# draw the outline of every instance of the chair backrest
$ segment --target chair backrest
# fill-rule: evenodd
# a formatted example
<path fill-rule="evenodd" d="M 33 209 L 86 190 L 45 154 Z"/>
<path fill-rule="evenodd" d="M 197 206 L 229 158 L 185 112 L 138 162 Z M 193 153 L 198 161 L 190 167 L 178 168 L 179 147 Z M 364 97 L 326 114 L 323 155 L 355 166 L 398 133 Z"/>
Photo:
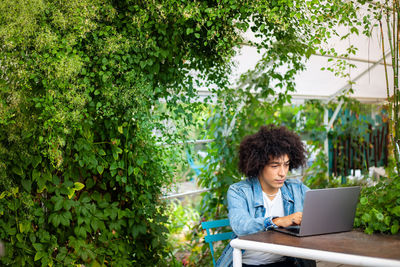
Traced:
<path fill-rule="evenodd" d="M 186 150 L 187 159 L 190 166 L 195 172 L 197 176 L 200 175 L 201 171 L 206 167 L 203 165 L 196 165 L 188 150 Z"/>
<path fill-rule="evenodd" d="M 214 256 L 214 251 L 212 243 L 218 241 L 226 240 L 232 238 L 232 233 L 234 232 L 228 232 L 213 234 L 211 233 L 210 229 L 221 227 L 230 226 L 230 224 L 229 219 L 224 219 L 220 220 L 202 222 L 201 224 L 203 229 L 205 229 L 207 233 L 207 236 L 205 236 L 205 242 L 209 243 L 210 248 L 213 262 L 213 265 L 216 266 L 216 264 Z"/>

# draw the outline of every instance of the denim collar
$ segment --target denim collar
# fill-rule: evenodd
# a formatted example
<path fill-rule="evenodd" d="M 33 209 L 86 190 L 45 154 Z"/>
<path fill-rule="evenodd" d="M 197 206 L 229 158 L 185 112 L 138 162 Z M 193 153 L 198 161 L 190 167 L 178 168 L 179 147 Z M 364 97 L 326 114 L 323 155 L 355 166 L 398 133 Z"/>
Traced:
<path fill-rule="evenodd" d="M 264 206 L 264 202 L 263 198 L 261 185 L 259 181 L 258 177 L 253 177 L 249 179 L 249 180 L 252 186 L 253 191 L 254 203 L 254 207 Z M 295 202 L 293 201 L 293 197 L 292 195 L 288 189 L 286 180 L 281 188 L 282 198 L 282 199 L 291 202 Z"/>
<path fill-rule="evenodd" d="M 292 202 L 294 202 L 293 197 L 291 193 L 288 188 L 286 179 L 284 183 L 284 184 L 281 188 L 282 198 L 287 201 Z"/>
<path fill-rule="evenodd" d="M 264 203 L 263 198 L 261 185 L 259 181 L 258 177 L 253 177 L 248 180 L 251 182 L 253 191 L 254 207 L 264 206 Z"/>

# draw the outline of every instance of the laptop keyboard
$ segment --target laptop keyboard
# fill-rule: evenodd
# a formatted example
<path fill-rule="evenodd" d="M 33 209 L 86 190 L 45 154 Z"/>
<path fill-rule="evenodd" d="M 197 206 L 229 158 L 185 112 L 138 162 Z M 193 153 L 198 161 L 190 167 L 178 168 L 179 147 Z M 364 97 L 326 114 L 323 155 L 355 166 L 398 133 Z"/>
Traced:
<path fill-rule="evenodd" d="M 300 229 L 301 228 L 293 228 L 289 227 L 291 228 L 284 228 L 287 230 L 294 233 L 299 233 Z"/>

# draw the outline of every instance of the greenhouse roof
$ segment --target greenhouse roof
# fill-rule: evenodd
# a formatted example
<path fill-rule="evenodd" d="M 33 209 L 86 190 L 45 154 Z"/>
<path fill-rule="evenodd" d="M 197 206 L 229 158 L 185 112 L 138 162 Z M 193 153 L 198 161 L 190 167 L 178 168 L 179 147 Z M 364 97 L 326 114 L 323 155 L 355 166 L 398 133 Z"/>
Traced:
<path fill-rule="evenodd" d="M 356 54 L 349 57 L 343 57 L 317 54 L 313 54 L 305 64 L 307 68 L 296 77 L 296 91 L 291 94 L 294 102 L 302 102 L 307 99 L 318 99 L 328 101 L 333 99 L 344 91 L 352 86 L 354 92 L 350 96 L 362 102 L 371 103 L 379 103 L 384 102 L 387 97 L 387 88 L 385 78 L 385 70 L 383 62 L 382 50 L 380 34 L 376 28 L 369 38 L 363 35 L 351 34 L 349 38 L 343 40 L 332 38 L 326 48 L 334 48 L 339 55 L 343 53 L 348 47 L 353 46 L 357 48 Z M 261 59 L 262 54 L 257 52 L 257 48 L 253 46 L 243 45 L 238 53 L 234 58 L 237 66 L 232 76 L 232 80 L 236 80 L 240 75 L 255 67 L 256 63 Z M 337 59 L 342 59 L 356 66 L 356 68 L 347 68 L 345 72 L 349 77 L 341 77 L 337 76 L 331 71 L 320 69 L 331 67 Z M 386 59 L 388 66 L 389 82 L 393 76 L 391 69 L 391 60 L 386 39 Z M 338 32 L 342 34 L 346 34 L 348 29 L 339 29 Z M 200 94 L 207 94 L 207 92 L 200 90 Z M 253 37 L 245 36 L 251 39 Z"/>

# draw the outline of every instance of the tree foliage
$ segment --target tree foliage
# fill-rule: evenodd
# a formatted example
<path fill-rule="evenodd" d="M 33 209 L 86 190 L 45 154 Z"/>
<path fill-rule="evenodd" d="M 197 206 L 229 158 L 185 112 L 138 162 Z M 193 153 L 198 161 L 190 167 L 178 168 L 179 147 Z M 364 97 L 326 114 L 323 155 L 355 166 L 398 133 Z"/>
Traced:
<path fill-rule="evenodd" d="M 215 214 L 225 216 L 226 212 L 226 191 L 231 183 L 241 180 L 241 175 L 237 169 L 237 148 L 243 137 L 258 130 L 261 125 L 270 123 L 285 124 L 289 126 L 289 122 L 283 120 L 279 113 L 284 105 L 291 102 L 291 97 L 289 93 L 295 91 L 295 78 L 305 67 L 304 63 L 310 55 L 319 50 L 326 54 L 325 42 L 333 35 L 338 35 L 333 27 L 339 23 L 348 25 L 355 18 L 355 14 L 347 2 L 335 1 L 324 2 L 320 1 L 271 1 L 260 6 L 253 13 L 251 30 L 254 34 L 254 38 L 247 43 L 256 47 L 262 54 L 262 58 L 255 67 L 242 75 L 235 90 L 224 90 L 219 97 L 219 101 L 209 122 L 209 138 L 215 138 L 215 142 L 209 146 L 208 166 L 200 185 L 215 189 L 211 192 L 204 194 L 203 204 L 205 216 L 209 215 L 214 218 Z M 332 16 L 334 11 L 338 11 L 337 15 Z"/>
<path fill-rule="evenodd" d="M 166 216 L 163 203 L 159 201 L 162 188 L 171 182 L 172 168 L 166 164 L 168 149 L 155 144 L 159 139 L 153 134 L 156 129 L 167 134 L 163 121 L 168 120 L 169 112 L 157 112 L 160 100 L 166 101 L 168 110 L 184 115 L 185 111 L 183 104 L 196 95 L 195 80 L 188 72 L 194 70 L 199 73 L 197 80 L 215 84 L 225 84 L 229 58 L 234 54 L 233 48 L 241 41 L 237 30 L 246 30 L 253 5 L 246 1 L 76 1 L 5 1 L 0 3 L 0 216 L 0 238 L 6 245 L 6 256 L 0 259 L 2 264 L 15 266 L 88 264 L 93 265 L 163 265 L 166 254 Z"/>
<path fill-rule="evenodd" d="M 343 51 L 339 51 L 329 46 L 329 41 L 333 38 L 344 40 L 354 35 L 371 36 L 372 29 L 379 26 L 378 22 L 389 16 L 388 28 L 392 28 L 391 48 L 398 48 L 398 39 L 394 38 L 398 25 L 397 13 L 399 9 L 397 1 L 385 1 L 384 7 L 372 1 L 299 1 L 295 3 L 287 1 L 271 1 L 266 9 L 267 11 L 253 16 L 254 26 L 251 27 L 257 39 L 249 44 L 256 46 L 263 55 L 255 68 L 242 75 L 237 90 L 227 91 L 221 96 L 208 125 L 210 132 L 209 137 L 217 140 L 209 146 L 207 162 L 207 171 L 203 173 L 203 178 L 200 183 L 205 187 L 214 188 L 211 192 L 203 193 L 203 214 L 207 218 L 225 217 L 227 212 L 226 194 L 229 185 L 243 178 L 237 169 L 237 152 L 239 143 L 245 135 L 256 132 L 261 125 L 269 123 L 287 124 L 291 129 L 290 123 L 278 115 L 283 109 L 283 105 L 291 101 L 289 93 L 295 90 L 294 78 L 304 69 L 304 63 L 311 54 L 317 53 L 334 57 L 332 66 L 327 69 L 340 77 L 349 77 L 349 70 L 356 66 L 343 59 L 357 54 L 358 48 L 351 45 Z M 377 224 L 369 224 L 359 214 L 357 226 L 368 227 L 368 232 L 379 231 L 397 233 L 396 226 L 399 220 L 396 213 L 382 204 L 377 204 L 376 209 L 387 211 L 387 216 L 391 218 L 386 220 L 387 225 L 383 227 Z M 398 125 L 398 102 L 399 96 L 397 87 L 398 49 L 392 49 L 394 81 L 395 86 L 393 95 L 388 95 L 392 125 Z M 318 161 L 313 167 L 316 173 L 313 179 L 319 186 L 327 185 L 331 182 L 326 169 L 326 156 L 320 151 Z M 390 201 L 397 201 L 397 195 L 393 193 L 398 175 L 390 175 L 393 182 L 380 184 L 379 188 L 385 187 L 390 197 Z M 394 156 L 398 156 L 397 145 L 398 127 L 391 127 Z M 316 131 L 320 136 L 316 139 L 324 138 L 328 133 L 321 120 Z M 344 28 L 349 30 L 344 34 L 337 29 Z M 351 90 L 351 80 L 349 90 L 341 92 L 343 96 Z M 365 190 L 362 194 L 368 194 L 370 190 Z M 327 103 L 326 107 L 332 106 L 332 103 Z M 400 163 L 396 158 L 395 165 Z M 319 107 L 322 113 L 323 108 Z M 385 35 L 382 40 L 386 40 Z"/>

